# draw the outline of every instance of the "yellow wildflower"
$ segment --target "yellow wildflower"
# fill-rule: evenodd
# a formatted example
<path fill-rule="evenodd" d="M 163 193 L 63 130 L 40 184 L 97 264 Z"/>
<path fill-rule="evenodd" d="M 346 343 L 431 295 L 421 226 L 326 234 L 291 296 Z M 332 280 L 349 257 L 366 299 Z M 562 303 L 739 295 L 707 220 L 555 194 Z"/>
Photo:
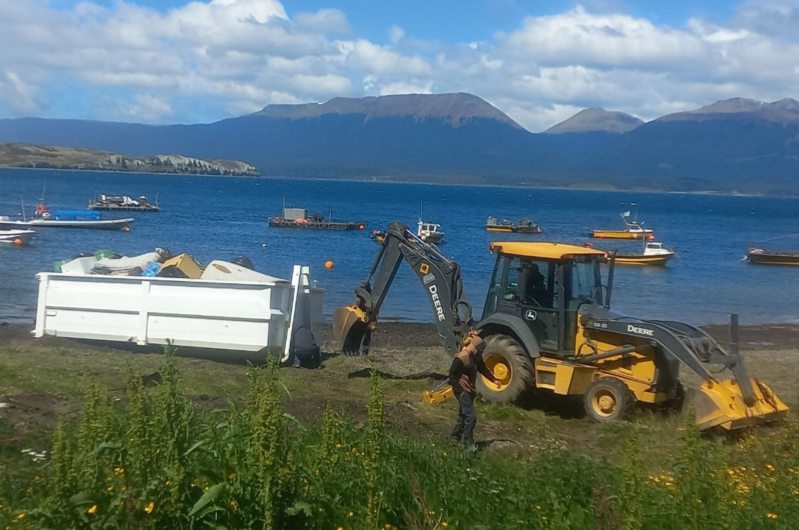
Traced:
<path fill-rule="evenodd" d="M 441 526 L 443 527 L 447 527 L 448 525 L 446 521 L 441 521 Z"/>
<path fill-rule="evenodd" d="M 144 507 L 144 511 L 148 514 L 152 513 L 153 510 L 155 505 L 153 501 L 151 501 Z"/>
<path fill-rule="evenodd" d="M 238 505 L 236 499 L 231 499 L 229 502 L 229 506 L 233 511 L 237 511 L 238 507 Z"/>
<path fill-rule="evenodd" d="M 26 516 L 27 515 L 23 512 L 22 512 L 18 514 L 14 520 L 15 521 L 22 521 Z"/>
<path fill-rule="evenodd" d="M 93 505 L 87 510 L 87 514 L 93 515 L 97 513 L 97 505 Z"/>
<path fill-rule="evenodd" d="M 776 519 L 778 518 L 778 514 L 771 512 L 770 512 L 766 514 L 768 519 Z"/>
<path fill-rule="evenodd" d="M 115 467 L 114 470 L 114 474 L 118 476 L 122 475 L 125 471 L 124 468 L 120 467 Z"/>
<path fill-rule="evenodd" d="M 347 517 L 350 518 L 354 516 L 354 514 L 351 510 L 349 513 L 348 511 Z"/>

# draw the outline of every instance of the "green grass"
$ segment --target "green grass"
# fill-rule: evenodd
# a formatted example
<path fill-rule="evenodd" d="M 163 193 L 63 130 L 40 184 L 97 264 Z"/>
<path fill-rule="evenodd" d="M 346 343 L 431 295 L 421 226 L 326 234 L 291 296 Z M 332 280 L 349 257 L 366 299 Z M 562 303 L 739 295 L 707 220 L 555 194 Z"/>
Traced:
<path fill-rule="evenodd" d="M 434 407 L 419 402 L 428 382 L 347 378 L 350 372 L 373 361 L 337 357 L 327 360 L 324 370 L 250 369 L 240 365 L 85 347 L 53 347 L 34 345 L 0 347 L 0 395 L 16 406 L 0 410 L 0 528 L 386 528 L 742 528 L 795 528 L 799 523 L 799 424 L 792 422 L 732 435 L 698 436 L 689 417 L 642 411 L 630 422 L 601 425 L 551 403 L 524 408 L 479 404 L 478 438 L 484 448 L 476 454 L 464 452 L 446 438 L 456 410 L 453 401 Z M 141 376 L 159 372 L 161 384 L 143 387 Z M 45 461 L 35 463 L 26 448 L 49 451 Z"/>

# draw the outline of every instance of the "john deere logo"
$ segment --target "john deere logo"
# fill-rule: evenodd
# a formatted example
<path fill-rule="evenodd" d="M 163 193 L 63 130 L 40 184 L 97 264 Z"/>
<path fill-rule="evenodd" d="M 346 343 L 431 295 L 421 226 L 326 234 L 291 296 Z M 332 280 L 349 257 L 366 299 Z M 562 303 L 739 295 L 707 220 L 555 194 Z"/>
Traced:
<path fill-rule="evenodd" d="M 429 265 L 426 263 L 422 263 L 419 268 L 420 272 L 423 274 L 427 274 L 429 271 Z"/>
<path fill-rule="evenodd" d="M 532 321 L 536 320 L 537 316 L 537 314 L 535 310 L 530 309 L 525 312 L 525 319 L 528 320 Z"/>

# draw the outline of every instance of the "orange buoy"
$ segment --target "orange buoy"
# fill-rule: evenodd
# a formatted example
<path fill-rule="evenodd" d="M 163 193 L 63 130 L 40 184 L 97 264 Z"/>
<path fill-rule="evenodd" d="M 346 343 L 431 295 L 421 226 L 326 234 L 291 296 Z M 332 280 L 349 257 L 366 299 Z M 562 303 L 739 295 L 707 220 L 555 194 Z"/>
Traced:
<path fill-rule="evenodd" d="M 24 240 L 20 238 L 17 238 L 13 240 L 14 245 L 19 246 L 23 245 L 24 241 Z"/>
<path fill-rule="evenodd" d="M 358 229 L 360 230 L 364 230 L 365 226 L 362 222 L 361 224 L 358 225 Z"/>
<path fill-rule="evenodd" d="M 330 269 L 334 268 L 334 262 L 331 260 L 327 260 L 324 264 L 324 265 L 326 269 Z"/>

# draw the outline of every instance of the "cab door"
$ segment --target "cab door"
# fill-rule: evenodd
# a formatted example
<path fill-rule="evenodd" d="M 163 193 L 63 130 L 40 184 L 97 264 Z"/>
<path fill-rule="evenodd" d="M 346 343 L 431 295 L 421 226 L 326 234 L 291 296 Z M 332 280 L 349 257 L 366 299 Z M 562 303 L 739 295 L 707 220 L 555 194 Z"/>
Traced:
<path fill-rule="evenodd" d="M 560 302 L 562 298 L 562 274 L 558 263 L 554 261 L 536 260 L 506 255 L 499 258 L 484 310 L 484 318 L 494 312 L 512 315 L 523 320 L 535 336 L 542 351 L 550 353 L 559 353 L 563 346 L 562 342 Z M 543 278 L 543 286 L 534 280 L 535 268 Z"/>

